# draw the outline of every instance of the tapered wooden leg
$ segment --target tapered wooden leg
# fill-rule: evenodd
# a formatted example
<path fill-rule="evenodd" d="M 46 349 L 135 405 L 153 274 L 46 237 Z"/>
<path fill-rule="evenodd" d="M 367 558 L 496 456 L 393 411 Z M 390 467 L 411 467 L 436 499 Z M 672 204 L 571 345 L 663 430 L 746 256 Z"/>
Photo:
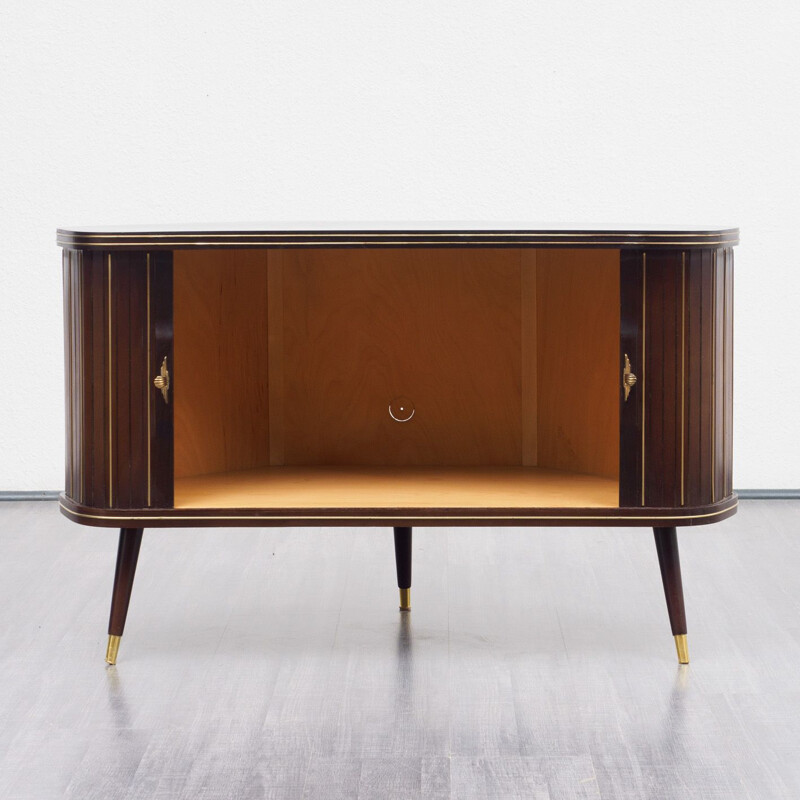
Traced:
<path fill-rule="evenodd" d="M 115 664 L 117 656 L 120 640 L 124 630 L 142 538 L 143 528 L 122 528 L 120 532 L 108 632 L 109 636 L 106 658 L 108 664 Z"/>
<path fill-rule="evenodd" d="M 410 610 L 410 595 L 412 568 L 412 527 L 394 527 L 394 537 L 397 577 L 400 599 L 400 610 Z"/>
<path fill-rule="evenodd" d="M 684 664 L 689 663 L 687 639 L 687 629 L 676 527 L 654 528 L 655 541 L 672 632 L 675 640 L 679 663 Z"/>

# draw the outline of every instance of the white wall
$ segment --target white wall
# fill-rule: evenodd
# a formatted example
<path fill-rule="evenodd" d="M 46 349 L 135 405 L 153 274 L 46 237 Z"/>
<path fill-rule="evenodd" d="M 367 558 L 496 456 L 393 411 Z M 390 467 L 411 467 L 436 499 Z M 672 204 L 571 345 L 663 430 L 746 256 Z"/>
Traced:
<path fill-rule="evenodd" d="M 798 127 L 800 8 L 796 2 L 593 2 L 330 2 L 93 2 L 2 0 L 0 21 L 0 490 L 53 489 L 63 485 L 63 375 L 60 259 L 54 232 L 57 225 L 256 220 L 537 220 L 566 222 L 739 225 L 743 243 L 736 252 L 735 483 L 739 488 L 800 487 L 800 311 Z"/>

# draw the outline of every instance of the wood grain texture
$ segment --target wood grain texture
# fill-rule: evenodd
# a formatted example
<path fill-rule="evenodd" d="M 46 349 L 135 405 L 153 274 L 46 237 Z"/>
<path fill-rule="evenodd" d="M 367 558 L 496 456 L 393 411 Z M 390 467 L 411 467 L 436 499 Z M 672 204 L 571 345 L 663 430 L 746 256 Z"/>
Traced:
<path fill-rule="evenodd" d="M 110 423 L 110 476 L 112 507 L 123 508 L 147 506 L 147 398 L 152 386 L 152 377 L 147 372 L 146 252 L 121 252 L 108 255 L 107 267 L 109 271 L 111 371 Z"/>
<path fill-rule="evenodd" d="M 682 378 L 681 355 L 682 309 L 682 256 L 680 252 L 653 251 L 646 254 L 646 328 L 645 333 L 646 379 L 643 385 L 646 407 L 644 431 L 645 443 L 645 464 L 644 501 L 646 505 L 681 506 L 681 408 Z"/>
<path fill-rule="evenodd" d="M 620 488 L 620 506 L 631 507 L 643 505 L 642 478 L 642 415 L 643 409 L 642 394 L 645 389 L 642 346 L 643 292 L 643 252 L 623 250 L 620 254 L 620 341 L 618 371 L 620 382 L 618 391 L 620 428 L 619 476 Z M 637 377 L 637 383 L 632 389 L 626 402 L 622 380 L 626 354 L 630 360 L 632 371 Z"/>
<path fill-rule="evenodd" d="M 630 396 L 637 397 L 636 405 L 621 403 L 621 504 L 630 505 L 689 507 L 717 503 L 733 494 L 731 477 L 732 421 L 733 282 L 732 251 L 718 250 L 674 252 L 664 250 L 622 254 L 622 352 L 637 351 L 631 362 L 640 379 Z M 635 431 L 644 415 L 644 431 Z M 637 480 L 641 488 L 637 496 Z"/>
<path fill-rule="evenodd" d="M 686 358 L 687 362 L 685 456 L 685 500 L 688 506 L 698 502 L 712 502 L 716 500 L 715 416 L 716 344 L 716 295 L 714 290 L 716 283 L 715 269 L 719 266 L 713 249 L 699 252 L 687 253 L 687 295 Z"/>
<path fill-rule="evenodd" d="M 715 250 L 705 250 L 691 254 L 689 293 L 690 322 L 688 332 L 688 361 L 692 368 L 693 375 L 687 387 L 687 397 L 694 412 L 690 417 L 690 424 L 694 421 L 694 428 L 691 434 L 687 433 L 687 469 L 690 473 L 687 477 L 687 503 L 699 498 L 713 502 L 714 452 L 713 430 L 714 426 L 714 340 L 715 316 L 714 312 Z"/>
<path fill-rule="evenodd" d="M 110 357 L 110 427 L 109 438 L 110 446 L 109 465 L 111 506 L 121 508 L 130 507 L 129 458 L 131 441 L 130 436 L 130 397 L 131 377 L 129 368 L 131 327 L 129 286 L 130 282 L 129 253 L 123 252 L 108 256 L 108 286 L 110 306 L 109 329 Z M 142 374 L 139 380 L 148 380 L 148 376 Z M 140 483 L 139 490 L 145 491 L 144 484 Z M 121 474 L 124 467 L 126 474 Z M 138 505 L 146 505 L 145 501 Z"/>
<path fill-rule="evenodd" d="M 75 392 L 73 386 L 74 378 L 72 348 L 73 331 L 76 326 L 71 301 L 74 280 L 71 267 L 73 251 L 65 248 L 62 253 L 63 316 L 64 320 L 64 364 L 65 386 L 65 493 L 80 502 L 85 502 L 84 498 L 76 496 L 74 484 L 74 469 L 72 460 L 74 455 L 72 405 Z"/>
<path fill-rule="evenodd" d="M 109 635 L 122 636 L 124 632 L 143 533 L 142 528 L 122 528 L 120 532 L 108 629 Z"/>
<path fill-rule="evenodd" d="M 148 414 L 147 409 L 148 378 L 146 366 L 147 311 L 145 253 L 123 252 L 112 255 L 98 251 L 65 251 L 65 304 L 67 457 L 65 483 L 67 494 L 81 502 L 94 503 L 111 508 L 147 507 L 147 489 Z"/>
<path fill-rule="evenodd" d="M 520 250 L 521 266 L 521 385 L 522 392 L 521 403 L 522 466 L 536 466 L 538 462 L 538 398 L 537 295 L 536 250 Z"/>
<path fill-rule="evenodd" d="M 614 479 L 535 468 L 378 467 L 274 467 L 235 473 L 225 473 L 177 479 L 175 489 L 175 508 L 182 509 L 215 507 L 220 508 L 487 508 L 615 507 L 618 495 L 617 483 Z"/>
<path fill-rule="evenodd" d="M 712 444 L 713 448 L 712 469 L 712 499 L 724 496 L 725 488 L 725 351 L 725 271 L 724 250 L 720 249 L 714 252 L 713 273 L 713 327 L 712 342 L 713 346 L 712 365 L 713 392 L 712 405 Z"/>
<path fill-rule="evenodd" d="M 173 505 L 174 461 L 174 410 L 176 406 L 176 398 L 181 398 L 181 367 L 175 362 L 173 344 L 173 273 L 172 252 L 162 251 L 149 254 L 149 342 L 150 354 L 147 374 L 149 379 L 148 410 L 150 417 L 149 435 L 150 439 L 149 466 L 150 484 L 148 494 L 150 507 L 167 508 Z M 160 371 L 160 365 L 166 356 L 170 376 L 170 387 L 169 402 L 165 402 L 160 391 L 153 386 L 152 380 Z"/>
<path fill-rule="evenodd" d="M 147 287 L 147 254 L 130 254 L 138 257 L 129 263 L 128 297 L 130 318 L 129 336 L 127 340 L 128 386 L 128 412 L 130 475 L 127 496 L 120 488 L 120 501 L 129 507 L 142 504 L 150 505 L 147 488 L 149 478 L 148 465 L 149 432 L 148 423 L 150 397 L 157 391 L 152 383 L 153 376 L 148 372 Z M 119 353 L 120 370 L 125 370 L 125 353 Z M 126 470 L 122 467 L 117 474 L 123 477 Z M 119 420 L 120 425 L 124 424 L 121 414 Z"/>
<path fill-rule="evenodd" d="M 269 252 L 268 263 L 268 357 L 269 427 L 269 465 L 282 465 L 284 461 L 284 314 L 283 271 L 284 255 L 282 251 Z"/>
<path fill-rule="evenodd" d="M 615 479 L 619 473 L 619 384 L 618 355 L 620 335 L 619 297 L 619 252 L 611 250 L 600 250 L 590 253 L 574 250 L 542 251 L 537 252 L 537 330 L 538 406 L 538 464 L 543 467 L 588 473 Z"/>
<path fill-rule="evenodd" d="M 284 332 L 284 464 L 386 464 L 510 465 L 520 463 L 521 420 L 520 259 L 515 251 L 429 250 L 401 250 L 294 251 L 283 254 Z M 389 414 L 389 403 L 400 395 L 411 399 L 417 411 L 409 423 L 396 423 Z"/>
<path fill-rule="evenodd" d="M 733 266 L 734 256 L 732 248 L 727 248 L 724 252 L 724 282 L 725 286 L 724 325 L 725 329 L 724 340 L 724 361 L 725 365 L 724 380 L 724 406 L 723 410 L 725 450 L 724 461 L 724 495 L 728 497 L 733 491 L 733 365 L 734 299 L 733 290 Z"/>
<path fill-rule="evenodd" d="M 85 332 L 85 294 L 83 284 L 83 261 L 81 252 L 70 253 L 71 290 L 70 305 L 75 321 L 71 339 L 71 366 L 73 373 L 73 400 L 71 410 L 72 435 L 74 443 L 72 462 L 72 480 L 74 493 L 79 496 L 86 496 L 86 489 L 87 439 L 84 428 L 85 412 L 88 403 L 87 392 L 82 390 L 85 386 L 86 376 L 84 355 L 86 351 Z"/>
<path fill-rule="evenodd" d="M 83 361 L 82 355 L 83 349 L 83 316 L 81 282 L 81 260 L 79 252 L 70 255 L 70 267 L 72 287 L 70 299 L 71 312 L 76 322 L 70 344 L 71 352 L 71 366 L 73 373 L 73 387 L 81 386 L 84 380 Z M 82 411 L 85 401 L 85 392 L 74 393 L 71 414 L 72 435 L 76 445 L 73 449 L 72 474 L 73 491 L 78 495 L 84 495 L 83 476 L 85 457 L 84 438 L 81 424 L 83 416 Z"/>
<path fill-rule="evenodd" d="M 144 372 L 143 368 L 145 323 L 144 254 L 119 253 L 109 262 L 110 255 L 100 252 L 65 251 L 65 326 L 67 357 L 67 492 L 76 499 L 121 508 L 140 506 L 144 498 L 139 487 L 144 485 L 146 443 L 142 438 L 146 423 Z"/>
<path fill-rule="evenodd" d="M 90 288 L 91 304 L 91 331 L 87 332 L 88 349 L 91 353 L 91 365 L 90 384 L 84 390 L 91 393 L 92 401 L 91 428 L 87 432 L 90 442 L 91 495 L 97 505 L 109 505 L 108 491 L 109 485 L 108 467 L 109 445 L 108 440 L 110 405 L 108 391 L 109 382 L 108 337 L 108 303 L 106 257 L 102 251 L 83 251 L 85 274 Z"/>
<path fill-rule="evenodd" d="M 225 252 L 181 251 L 174 254 L 174 364 L 180 379 L 176 382 L 174 419 L 175 431 L 175 477 L 257 467 L 269 464 L 269 431 L 267 257 L 265 252 L 230 250 Z"/>
<path fill-rule="evenodd" d="M 654 536 L 671 629 L 673 636 L 687 634 L 687 626 L 677 534 L 676 527 L 655 527 Z"/>

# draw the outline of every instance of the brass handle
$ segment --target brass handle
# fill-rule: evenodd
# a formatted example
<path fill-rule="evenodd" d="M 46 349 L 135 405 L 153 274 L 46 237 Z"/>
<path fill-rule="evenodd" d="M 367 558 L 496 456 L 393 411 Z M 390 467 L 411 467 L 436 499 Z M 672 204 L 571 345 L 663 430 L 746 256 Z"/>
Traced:
<path fill-rule="evenodd" d="M 167 366 L 167 358 L 165 356 L 161 365 L 160 374 L 155 377 L 153 381 L 155 388 L 160 389 L 163 397 L 167 404 L 169 401 L 170 376 Z"/>
<path fill-rule="evenodd" d="M 627 354 L 624 355 L 625 360 L 623 376 L 624 400 L 627 402 L 631 388 L 637 383 L 637 376 L 632 372 L 629 358 Z"/>

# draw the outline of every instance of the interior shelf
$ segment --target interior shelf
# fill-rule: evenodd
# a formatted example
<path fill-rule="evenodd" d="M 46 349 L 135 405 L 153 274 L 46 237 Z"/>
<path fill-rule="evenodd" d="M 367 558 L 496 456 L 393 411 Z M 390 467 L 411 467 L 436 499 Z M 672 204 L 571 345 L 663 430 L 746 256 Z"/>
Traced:
<path fill-rule="evenodd" d="M 619 503 L 618 480 L 592 475 L 532 467 L 298 467 L 280 466 L 180 478 L 175 481 L 175 507 L 182 509 L 213 508 L 464 508 L 468 509 L 489 508 L 617 507 Z"/>

